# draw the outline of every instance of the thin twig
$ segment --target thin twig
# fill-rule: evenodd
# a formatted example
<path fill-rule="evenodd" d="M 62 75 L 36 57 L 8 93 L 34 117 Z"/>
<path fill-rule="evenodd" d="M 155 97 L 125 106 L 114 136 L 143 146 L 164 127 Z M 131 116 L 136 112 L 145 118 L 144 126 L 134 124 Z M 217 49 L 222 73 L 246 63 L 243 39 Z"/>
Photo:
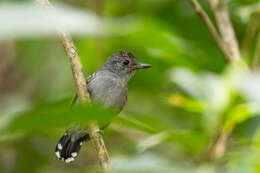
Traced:
<path fill-rule="evenodd" d="M 77 92 L 82 103 L 87 104 L 91 102 L 86 83 L 82 68 L 82 64 L 76 48 L 69 34 L 64 31 L 63 29 L 59 29 L 58 33 L 62 42 L 68 57 L 69 57 L 70 62 L 72 71 L 76 86 L 77 90 Z M 89 132 L 97 153 L 100 165 L 103 170 L 108 170 L 110 167 L 110 159 L 106 148 L 101 134 L 100 133 L 99 127 L 95 124 L 94 123 L 90 125 L 90 130 Z M 53 7 L 48 0 L 36 0 L 41 4 L 46 5 L 52 8 L 54 8 Z"/>
<path fill-rule="evenodd" d="M 222 36 L 222 38 L 226 47 L 227 47 L 227 51 L 229 51 L 229 53 L 234 61 L 241 60 L 239 48 L 235 33 L 231 22 L 227 5 L 220 0 L 209 0 L 211 7 L 216 19 L 217 25 Z"/>
<path fill-rule="evenodd" d="M 225 45 L 226 49 L 232 57 L 232 61 L 241 61 L 241 59 L 239 47 L 238 43 L 233 26 L 232 25 L 229 14 L 228 7 L 222 0 L 209 0 L 213 13 L 214 13 L 218 28 L 220 32 Z M 228 142 L 234 128 L 233 128 L 229 130 L 231 131 L 225 132 L 221 132 L 219 137 L 216 142 L 213 148 L 211 155 L 213 159 L 217 159 L 222 157 L 225 153 Z"/>
<path fill-rule="evenodd" d="M 195 11 L 200 17 L 202 20 L 206 25 L 209 31 L 213 37 L 217 45 L 226 59 L 230 61 L 232 61 L 232 58 L 229 53 L 224 46 L 223 41 L 219 34 L 218 34 L 217 30 L 207 14 L 200 4 L 199 4 L 197 0 L 190 0 L 191 3 Z"/>
<path fill-rule="evenodd" d="M 15 61 L 15 45 L 13 41 L 1 41 L 0 44 L 0 79 L 0 83 L 6 83 L 7 85 L 8 86 L 8 82 L 10 85 L 11 83 L 10 81 L 9 83 L 10 77 L 8 77 L 8 74 L 10 74 L 10 71 Z M 6 88 L 6 86 L 6 85 L 4 86 L 0 86 L 0 90 Z M 10 88 L 11 87 L 7 87 L 9 90 Z M 4 92 L 6 92 L 5 90 Z"/>
<path fill-rule="evenodd" d="M 221 50 L 225 57 L 231 62 L 243 62 L 240 64 L 242 64 L 244 69 L 242 70 L 248 70 L 247 66 L 241 58 L 238 44 L 233 27 L 230 20 L 228 9 L 228 7 L 223 3 L 218 0 L 209 0 L 216 19 L 219 30 L 220 30 L 221 36 L 219 34 L 217 30 L 213 24 L 205 11 L 198 2 L 197 0 L 190 0 L 195 10 L 205 24 L 215 40 L 218 46 Z M 209 154 L 212 159 L 217 159 L 223 156 L 226 150 L 227 144 L 232 133 L 233 129 L 233 127 L 230 131 L 226 132 L 221 132 L 219 137 L 216 142 L 212 146 Z"/>
<path fill-rule="evenodd" d="M 253 58 L 252 68 L 255 70 L 259 70 L 260 60 L 260 32 L 257 37 L 257 41 L 256 46 L 255 54 Z"/>
<path fill-rule="evenodd" d="M 109 170 L 110 168 L 110 158 L 107 150 L 105 146 L 104 141 L 102 137 L 101 132 L 98 126 L 94 123 L 93 122 L 90 126 L 90 132 L 89 132 L 91 137 L 97 153 L 99 160 L 100 165 L 103 171 L 104 170 Z"/>
<path fill-rule="evenodd" d="M 71 39 L 70 35 L 65 32 L 61 30 L 60 29 L 59 34 L 60 38 L 65 49 L 67 56 L 69 57 L 72 71 L 76 86 L 77 90 L 77 92 L 81 101 L 88 104 L 91 102 L 89 94 L 87 90 L 87 87 L 84 75 L 82 69 L 83 69 L 82 66 L 80 58 L 77 52 L 77 50 L 74 44 L 72 39 Z"/>
<path fill-rule="evenodd" d="M 246 30 L 244 37 L 242 41 L 241 48 L 241 53 L 243 56 L 243 57 L 248 59 L 250 55 L 250 48 L 254 47 L 253 46 L 254 41 L 257 35 L 258 29 L 259 31 L 260 23 L 259 19 L 260 15 L 260 12 L 256 12 L 256 13 L 252 15 L 248 24 Z"/>
<path fill-rule="evenodd" d="M 227 131 L 222 131 L 220 134 L 220 135 L 217 139 L 215 143 L 214 142 L 209 152 L 209 156 L 211 160 L 215 160 L 220 158 L 223 157 L 226 151 L 228 142 L 231 135 L 233 131 L 234 127 L 233 127 Z"/>

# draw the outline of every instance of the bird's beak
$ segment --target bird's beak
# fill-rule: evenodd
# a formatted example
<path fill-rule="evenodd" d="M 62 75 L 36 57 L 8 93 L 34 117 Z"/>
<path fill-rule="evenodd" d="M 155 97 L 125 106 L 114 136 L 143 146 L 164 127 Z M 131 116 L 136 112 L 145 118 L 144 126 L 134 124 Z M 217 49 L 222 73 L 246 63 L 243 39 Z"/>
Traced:
<path fill-rule="evenodd" d="M 142 63 L 138 63 L 136 66 L 136 69 L 140 69 L 149 68 L 151 67 L 151 65 Z"/>

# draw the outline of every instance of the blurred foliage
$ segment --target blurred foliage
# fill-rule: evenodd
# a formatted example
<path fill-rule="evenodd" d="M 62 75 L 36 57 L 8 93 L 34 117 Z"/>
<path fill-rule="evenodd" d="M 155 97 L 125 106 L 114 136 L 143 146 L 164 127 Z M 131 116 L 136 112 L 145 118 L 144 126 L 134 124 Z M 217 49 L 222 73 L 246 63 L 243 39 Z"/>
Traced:
<path fill-rule="evenodd" d="M 129 95 L 127 105 L 119 116 L 115 117 L 113 111 L 97 107 L 85 107 L 80 104 L 70 109 L 69 105 L 75 91 L 74 83 L 68 59 L 58 38 L 55 34 L 56 26 L 48 22 L 46 33 L 40 34 L 44 29 L 40 19 L 32 17 L 28 23 L 22 16 L 42 16 L 34 7 L 10 9 L 5 5 L 0 13 L 5 20 L 5 27 L 0 26 L 1 37 L 0 44 L 0 172 L 7 173 L 30 172 L 47 172 L 74 173 L 97 172 L 98 162 L 93 147 L 88 143 L 83 147 L 78 159 L 73 164 L 66 164 L 56 159 L 53 151 L 57 141 L 69 125 L 78 124 L 87 127 L 89 122 L 97 121 L 102 125 L 112 122 L 104 132 L 105 141 L 113 162 L 113 172 L 255 172 L 260 172 L 259 114 L 260 100 L 260 73 L 256 71 L 247 73 L 237 67 L 228 65 L 204 24 L 196 14 L 187 0 L 77 0 L 79 1 L 63 0 L 62 2 L 71 8 L 61 8 L 59 15 L 70 22 L 60 22 L 70 28 L 81 58 L 86 76 L 100 69 L 108 57 L 119 50 L 127 50 L 133 53 L 139 61 L 151 64 L 153 68 L 137 72 L 129 84 Z M 243 57 L 249 66 L 259 67 L 260 50 L 259 41 L 260 21 L 257 20 L 260 12 L 260 3 L 256 0 L 226 0 L 229 6 L 231 18 L 236 32 Z M 221 133 L 226 133 L 233 131 L 227 146 L 227 150 L 224 156 L 216 160 L 209 160 L 212 145 Z M 214 21 L 214 16 L 206 0 L 199 1 Z M 101 24 L 104 33 L 94 32 L 97 25 L 88 25 L 91 20 Z M 12 4 L 20 5 L 21 1 L 12 0 Z M 100 18 L 95 18 L 92 14 L 96 14 Z M 19 27 L 14 27 L 16 23 L 20 23 Z M 20 15 L 26 9 L 26 14 Z"/>

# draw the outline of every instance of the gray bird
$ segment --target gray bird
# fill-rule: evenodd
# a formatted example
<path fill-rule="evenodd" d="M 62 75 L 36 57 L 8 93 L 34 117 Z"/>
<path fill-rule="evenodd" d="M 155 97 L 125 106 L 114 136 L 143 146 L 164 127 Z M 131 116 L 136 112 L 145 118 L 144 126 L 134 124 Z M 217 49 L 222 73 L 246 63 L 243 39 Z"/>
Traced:
<path fill-rule="evenodd" d="M 102 105 L 105 107 L 110 107 L 116 109 L 118 113 L 122 110 L 125 105 L 127 101 L 128 89 L 128 82 L 130 79 L 138 69 L 150 68 L 151 66 L 149 64 L 145 64 L 138 62 L 134 56 L 130 52 L 124 51 L 120 51 L 110 56 L 104 65 L 102 70 L 94 73 L 87 78 L 87 85 L 90 96 L 93 103 L 97 103 Z M 81 146 L 85 141 L 89 140 L 90 137 L 86 130 L 79 127 L 72 127 L 67 130 L 61 138 L 56 146 L 55 152 L 58 159 L 64 161 L 68 163 L 74 160 L 77 156 L 80 150 Z M 77 100 L 77 96 L 73 99 L 73 104 Z"/>

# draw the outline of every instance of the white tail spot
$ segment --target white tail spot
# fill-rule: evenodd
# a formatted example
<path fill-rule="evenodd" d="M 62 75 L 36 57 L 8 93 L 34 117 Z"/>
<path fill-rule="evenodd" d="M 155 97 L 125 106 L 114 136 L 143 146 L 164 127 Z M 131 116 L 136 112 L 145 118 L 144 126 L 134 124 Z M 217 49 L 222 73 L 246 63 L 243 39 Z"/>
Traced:
<path fill-rule="evenodd" d="M 76 154 L 78 153 L 75 152 L 71 153 L 72 158 L 73 157 L 76 157 L 78 155 Z"/>
<path fill-rule="evenodd" d="M 64 161 L 67 163 L 74 161 L 74 158 L 72 157 L 67 159 Z"/>
<path fill-rule="evenodd" d="M 58 147 L 59 148 L 57 149 L 62 150 L 62 146 L 59 142 Z"/>
<path fill-rule="evenodd" d="M 57 158 L 60 158 L 60 152 L 58 150 L 56 153 Z"/>

